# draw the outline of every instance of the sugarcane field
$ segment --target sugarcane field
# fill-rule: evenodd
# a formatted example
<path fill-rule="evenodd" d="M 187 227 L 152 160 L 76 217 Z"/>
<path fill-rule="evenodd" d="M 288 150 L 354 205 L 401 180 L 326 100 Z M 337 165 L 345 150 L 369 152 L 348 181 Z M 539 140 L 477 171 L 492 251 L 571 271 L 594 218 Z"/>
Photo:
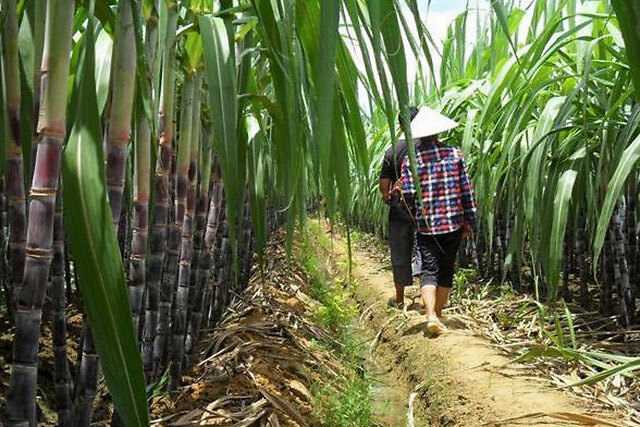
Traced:
<path fill-rule="evenodd" d="M 0 0 L 0 427 L 159 426 L 312 427 L 640 426 L 640 2 L 631 0 Z"/>

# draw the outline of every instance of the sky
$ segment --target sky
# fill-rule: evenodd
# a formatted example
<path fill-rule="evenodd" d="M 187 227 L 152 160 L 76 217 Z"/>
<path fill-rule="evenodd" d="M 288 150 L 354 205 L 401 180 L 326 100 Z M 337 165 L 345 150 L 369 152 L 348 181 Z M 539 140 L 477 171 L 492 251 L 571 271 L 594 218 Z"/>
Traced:
<path fill-rule="evenodd" d="M 475 40 L 477 31 L 476 24 L 476 14 L 479 13 L 482 21 L 488 16 L 490 5 L 488 0 L 430 0 L 418 0 L 421 17 L 426 24 L 427 29 L 438 46 L 438 51 L 441 51 L 442 44 L 446 36 L 448 28 L 457 16 L 465 11 L 468 3 L 471 10 L 467 22 L 467 31 L 468 43 L 470 44 Z M 414 81 L 418 70 L 416 58 L 413 55 L 411 50 L 407 48 L 406 53 L 407 67 L 408 77 L 410 84 Z M 359 48 L 353 48 L 352 53 L 355 61 L 360 70 L 364 71 L 364 65 L 359 52 Z M 414 32 L 414 39 L 418 38 L 413 25 L 413 18 L 408 8 L 404 12 L 407 17 Z M 440 65 L 440 58 L 433 52 L 434 69 L 438 70 Z M 360 95 L 363 106 L 366 110 L 366 93 L 361 90 Z"/>
<path fill-rule="evenodd" d="M 419 0 L 421 16 L 426 22 L 426 27 L 440 48 L 443 41 L 446 37 L 448 27 L 458 15 L 465 11 L 468 3 L 471 10 L 467 22 L 467 33 L 469 44 L 473 41 L 477 32 L 476 23 L 476 14 L 479 13 L 482 21 L 487 17 L 490 6 L 488 0 L 432 0 L 430 6 L 428 0 Z M 417 68 L 415 59 L 408 55 L 407 60 L 408 70 L 410 78 L 414 75 Z M 434 62 L 437 70 L 440 62 L 439 58 L 434 58 Z"/>

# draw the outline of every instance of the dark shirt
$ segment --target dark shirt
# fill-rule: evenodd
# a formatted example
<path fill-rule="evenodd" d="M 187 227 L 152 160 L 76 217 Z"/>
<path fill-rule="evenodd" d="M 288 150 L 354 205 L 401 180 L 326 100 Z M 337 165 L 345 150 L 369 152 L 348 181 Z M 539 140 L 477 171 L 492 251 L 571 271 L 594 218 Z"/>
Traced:
<path fill-rule="evenodd" d="M 401 177 L 402 167 L 404 160 L 407 156 L 408 152 L 406 141 L 400 141 L 395 145 L 395 151 L 393 146 L 388 149 L 385 153 L 380 173 L 380 179 L 390 179 L 390 190 L 397 180 Z M 399 196 L 395 196 L 389 200 L 390 209 L 389 214 L 389 220 L 402 220 L 407 218 Z"/>
<path fill-rule="evenodd" d="M 402 167 L 404 160 L 408 153 L 406 141 L 400 141 L 395 145 L 395 151 L 393 146 L 388 149 L 385 153 L 380 174 L 380 179 L 389 179 L 392 185 L 401 177 Z M 395 159 L 394 156 L 394 150 L 395 152 Z"/>

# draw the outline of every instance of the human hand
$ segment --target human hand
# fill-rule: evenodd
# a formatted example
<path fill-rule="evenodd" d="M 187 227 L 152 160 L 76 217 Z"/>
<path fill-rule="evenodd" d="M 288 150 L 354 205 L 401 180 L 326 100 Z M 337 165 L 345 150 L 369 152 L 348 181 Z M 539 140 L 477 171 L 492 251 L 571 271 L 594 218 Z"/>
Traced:
<path fill-rule="evenodd" d="M 401 185 L 399 181 L 397 181 L 393 187 L 390 192 L 390 195 L 393 196 L 401 193 Z"/>
<path fill-rule="evenodd" d="M 463 226 L 462 235 L 462 237 L 466 239 L 471 237 L 471 228 L 470 228 L 468 223 L 465 222 Z"/>

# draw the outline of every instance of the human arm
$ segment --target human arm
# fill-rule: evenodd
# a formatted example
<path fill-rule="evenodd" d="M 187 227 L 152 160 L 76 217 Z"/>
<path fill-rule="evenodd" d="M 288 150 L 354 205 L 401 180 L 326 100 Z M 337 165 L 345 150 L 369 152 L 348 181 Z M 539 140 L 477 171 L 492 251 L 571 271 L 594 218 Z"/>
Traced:
<path fill-rule="evenodd" d="M 381 167 L 379 179 L 379 191 L 381 192 L 384 203 L 388 205 L 391 194 L 391 186 L 392 182 L 395 178 L 393 167 L 392 151 L 388 149 L 384 156 L 383 161 Z"/>
<path fill-rule="evenodd" d="M 387 178 L 380 178 L 379 183 L 379 189 L 382 195 L 383 201 L 386 204 L 390 203 L 389 202 L 390 194 L 391 180 Z"/>

